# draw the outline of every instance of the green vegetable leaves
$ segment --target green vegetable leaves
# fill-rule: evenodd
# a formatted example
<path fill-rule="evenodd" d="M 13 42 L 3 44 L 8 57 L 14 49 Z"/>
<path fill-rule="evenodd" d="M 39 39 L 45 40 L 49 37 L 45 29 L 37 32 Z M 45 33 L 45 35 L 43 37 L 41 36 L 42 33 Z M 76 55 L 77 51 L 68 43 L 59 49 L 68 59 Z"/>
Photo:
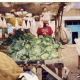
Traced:
<path fill-rule="evenodd" d="M 13 39 L 13 42 L 12 43 L 8 48 L 9 55 L 14 59 L 18 61 L 29 61 L 40 60 L 53 59 L 57 59 L 58 57 L 58 48 L 62 48 L 62 44 L 57 42 L 58 41 L 54 41 L 53 37 L 49 36 L 43 36 L 45 37 L 41 36 L 37 37 L 39 38 L 35 38 L 30 34 L 24 34 L 23 40 L 22 38 L 17 39 Z"/>

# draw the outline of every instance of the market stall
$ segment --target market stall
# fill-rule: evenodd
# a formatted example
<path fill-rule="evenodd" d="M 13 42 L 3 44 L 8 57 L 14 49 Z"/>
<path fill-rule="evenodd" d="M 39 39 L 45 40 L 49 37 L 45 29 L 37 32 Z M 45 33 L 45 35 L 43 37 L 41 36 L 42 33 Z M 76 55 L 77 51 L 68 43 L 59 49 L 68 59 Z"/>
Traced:
<path fill-rule="evenodd" d="M 14 60 L 15 60 L 15 61 L 21 68 L 22 66 L 24 71 L 31 70 L 32 67 L 35 67 L 36 69 L 37 74 L 36 75 L 38 76 L 39 80 L 42 80 L 43 74 L 42 75 L 43 71 L 43 70 L 47 72 L 48 72 L 48 74 L 51 74 L 49 75 L 48 75 L 47 80 L 50 76 L 50 75 L 52 76 L 52 80 L 55 76 L 56 79 L 61 80 L 65 77 L 63 76 L 62 75 L 62 70 L 64 67 L 63 57 L 61 51 L 62 47 L 60 42 L 59 44 L 60 38 L 60 28 L 62 25 L 62 18 L 64 6 L 67 4 L 63 2 L 59 2 L 61 3 L 54 3 L 54 5 L 58 5 L 53 9 L 56 9 L 54 14 L 52 15 L 54 16 L 53 19 L 51 17 L 51 20 L 56 20 L 55 21 L 55 38 L 57 38 L 57 41 L 54 41 L 53 37 L 49 36 L 44 37 L 40 36 L 37 38 L 33 36 L 31 35 L 33 34 L 28 34 L 30 35 L 23 33 L 25 32 L 20 30 L 26 27 L 23 27 L 26 25 L 20 24 L 18 26 L 18 21 L 16 20 L 21 19 L 23 24 L 24 22 L 24 20 L 26 15 L 22 15 L 23 13 L 23 12 L 27 14 L 27 13 L 22 10 L 21 9 L 22 13 L 22 14 L 17 15 L 16 11 L 15 13 L 16 17 L 14 17 L 15 27 L 14 25 L 15 29 L 15 33 L 17 34 L 9 34 L 8 38 L 5 41 L 5 27 L 1 26 L 2 32 L 2 36 L 3 40 L 0 47 L 1 51 L 4 52 Z M 46 9 L 43 10 L 43 14 L 40 14 L 42 15 L 49 11 L 50 11 L 48 7 L 50 6 L 48 4 L 46 8 Z M 27 20 L 30 21 L 29 19 L 33 19 L 32 22 L 33 20 L 34 22 L 34 18 L 30 18 L 31 14 L 26 16 L 28 16 L 28 19 Z M 58 74 L 57 75 L 55 71 L 54 73 L 55 68 L 59 69 L 58 70 Z M 13 19 L 9 17 L 9 18 L 6 19 L 6 21 L 7 23 L 9 19 Z M 40 6 L 41 8 L 41 6 L 45 8 L 45 5 L 44 4 Z M 3 14 L 1 17 L 2 18 L 6 18 Z M 38 21 L 40 20 L 39 16 L 37 19 Z M 20 25 L 22 25 L 22 27 L 17 27 Z M 31 24 L 28 24 L 28 28 L 29 26 Z M 34 13 L 32 13 L 33 15 L 34 17 Z M 35 20 L 36 22 L 36 18 L 35 16 Z M 11 12 L 10 10 L 9 12 Z M 58 25 L 57 23 L 58 21 Z M 50 56 L 51 55 L 53 56 Z"/>

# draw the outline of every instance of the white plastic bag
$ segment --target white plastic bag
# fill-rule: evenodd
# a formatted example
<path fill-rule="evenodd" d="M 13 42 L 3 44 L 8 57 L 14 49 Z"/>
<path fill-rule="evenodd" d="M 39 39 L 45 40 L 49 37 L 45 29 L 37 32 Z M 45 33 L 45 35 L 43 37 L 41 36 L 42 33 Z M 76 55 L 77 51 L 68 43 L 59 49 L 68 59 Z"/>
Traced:
<path fill-rule="evenodd" d="M 62 44 L 66 44 L 69 43 L 69 42 L 71 38 L 71 30 L 67 29 L 69 28 L 61 27 L 60 32 L 60 39 L 62 43 Z"/>
<path fill-rule="evenodd" d="M 6 23 L 5 18 L 3 18 L 3 26 L 2 24 L 3 28 L 7 28 L 7 24 Z"/>
<path fill-rule="evenodd" d="M 16 17 L 15 28 L 17 31 L 19 28 L 18 22 Z"/>
<path fill-rule="evenodd" d="M 40 16 L 39 28 L 43 28 L 43 21 L 41 21 L 42 16 L 41 18 Z"/>
<path fill-rule="evenodd" d="M 30 29 L 30 24 L 28 19 L 27 24 L 27 28 L 25 29 Z"/>
<path fill-rule="evenodd" d="M 75 38 L 74 40 L 76 44 L 76 48 L 79 55 L 80 55 L 80 38 Z"/>
<path fill-rule="evenodd" d="M 22 27 L 22 29 L 26 29 L 26 25 L 25 20 L 23 20 Z"/>
<path fill-rule="evenodd" d="M 23 74 L 22 72 L 18 78 L 18 80 L 39 80 L 35 73 L 31 71 L 25 71 Z"/>

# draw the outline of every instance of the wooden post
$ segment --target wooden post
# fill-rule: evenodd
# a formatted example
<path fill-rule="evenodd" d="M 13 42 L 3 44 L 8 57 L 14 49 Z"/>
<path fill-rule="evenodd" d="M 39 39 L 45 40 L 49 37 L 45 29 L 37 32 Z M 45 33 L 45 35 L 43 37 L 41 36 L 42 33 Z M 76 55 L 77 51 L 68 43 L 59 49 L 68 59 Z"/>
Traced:
<path fill-rule="evenodd" d="M 58 68 L 58 76 L 62 78 L 62 68 Z"/>
<path fill-rule="evenodd" d="M 78 55 L 78 69 L 80 69 L 80 55 Z"/>
<path fill-rule="evenodd" d="M 37 68 L 37 75 L 39 80 L 42 80 L 42 68 Z"/>
<path fill-rule="evenodd" d="M 62 58 L 61 57 L 61 48 L 58 48 L 58 59 Z"/>
<path fill-rule="evenodd" d="M 60 13 L 58 16 L 58 29 L 57 40 L 59 43 L 60 33 Z"/>
<path fill-rule="evenodd" d="M 2 40 L 5 41 L 5 28 L 2 28 Z"/>
<path fill-rule="evenodd" d="M 57 17 L 55 17 L 55 36 L 57 39 Z"/>

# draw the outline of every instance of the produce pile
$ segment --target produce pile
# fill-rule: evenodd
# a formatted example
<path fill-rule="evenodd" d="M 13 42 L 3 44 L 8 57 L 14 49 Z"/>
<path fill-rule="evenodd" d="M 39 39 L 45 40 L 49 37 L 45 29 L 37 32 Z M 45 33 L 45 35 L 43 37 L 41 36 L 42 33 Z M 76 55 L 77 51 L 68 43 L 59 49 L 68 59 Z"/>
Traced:
<path fill-rule="evenodd" d="M 38 38 L 32 37 L 34 36 L 29 33 L 26 34 L 25 32 L 24 34 L 16 39 L 17 38 L 13 38 L 13 39 L 12 43 L 8 46 L 8 55 L 13 59 L 16 61 L 29 61 L 40 60 L 38 61 L 44 60 L 57 59 L 58 57 L 58 48 L 62 48 L 62 44 L 57 42 L 58 41 L 54 41 L 53 37 L 49 36 L 44 36 L 46 37 L 40 36 Z"/>

